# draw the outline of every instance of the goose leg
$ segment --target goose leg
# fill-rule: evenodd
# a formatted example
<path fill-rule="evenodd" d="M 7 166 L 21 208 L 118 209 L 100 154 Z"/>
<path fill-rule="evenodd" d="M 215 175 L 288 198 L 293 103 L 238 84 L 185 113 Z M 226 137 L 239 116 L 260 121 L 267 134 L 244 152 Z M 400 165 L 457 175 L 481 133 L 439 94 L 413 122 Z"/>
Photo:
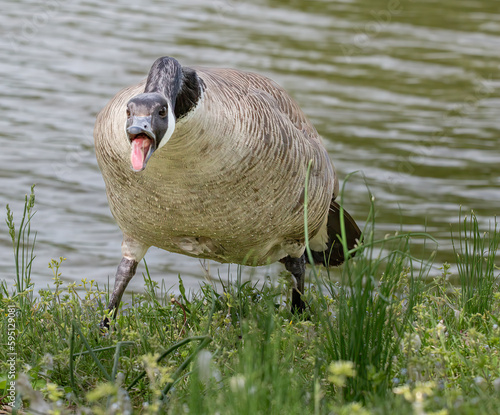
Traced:
<path fill-rule="evenodd" d="M 301 297 L 304 292 L 305 266 L 306 262 L 304 254 L 300 258 L 293 258 L 288 256 L 281 260 L 284 264 L 286 269 L 293 275 L 295 282 L 294 286 L 292 289 L 292 304 L 291 309 L 292 313 L 302 313 L 305 309 L 305 304 Z"/>
<path fill-rule="evenodd" d="M 116 317 L 118 308 L 125 290 L 130 281 L 134 276 L 139 262 L 144 256 L 147 251 L 148 247 L 134 240 L 126 235 L 124 237 L 122 244 L 122 258 L 116 273 L 114 286 L 110 301 L 108 306 L 108 310 L 113 311 L 112 318 Z M 109 319 L 105 318 L 101 323 L 101 327 L 109 328 Z"/>
<path fill-rule="evenodd" d="M 138 262 L 133 259 L 123 257 L 118 267 L 117 272 L 115 277 L 115 281 L 114 288 L 112 293 L 110 302 L 108 306 L 108 310 L 114 310 L 113 317 L 114 319 L 116 316 L 118 307 L 121 301 L 124 292 L 128 284 L 135 274 Z"/>
<path fill-rule="evenodd" d="M 112 318 L 116 318 L 118 307 L 121 301 L 124 292 L 128 284 L 135 274 L 138 262 L 133 259 L 123 257 L 119 265 L 115 276 L 115 280 L 114 287 L 108 307 L 108 310 L 113 311 Z M 101 328 L 109 328 L 109 320 L 106 316 L 100 323 Z"/>

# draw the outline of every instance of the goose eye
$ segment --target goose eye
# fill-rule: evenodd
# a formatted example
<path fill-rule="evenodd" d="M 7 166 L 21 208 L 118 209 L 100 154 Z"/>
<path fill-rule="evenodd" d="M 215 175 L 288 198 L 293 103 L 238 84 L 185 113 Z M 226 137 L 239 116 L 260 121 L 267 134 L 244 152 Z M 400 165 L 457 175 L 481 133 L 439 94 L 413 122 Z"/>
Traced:
<path fill-rule="evenodd" d="M 131 117 L 130 116 L 130 111 L 128 108 L 126 111 L 127 118 Z"/>
<path fill-rule="evenodd" d="M 164 117 L 167 115 L 167 109 L 165 106 L 163 107 L 159 110 L 159 116 L 163 118 Z"/>

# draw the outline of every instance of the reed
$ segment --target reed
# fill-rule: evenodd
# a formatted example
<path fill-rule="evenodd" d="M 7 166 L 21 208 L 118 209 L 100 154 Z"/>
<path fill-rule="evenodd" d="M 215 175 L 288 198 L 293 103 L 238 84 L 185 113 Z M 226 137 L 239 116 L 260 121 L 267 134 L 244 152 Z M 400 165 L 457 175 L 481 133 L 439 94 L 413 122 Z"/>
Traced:
<path fill-rule="evenodd" d="M 496 255 L 500 241 L 500 234 L 497 221 L 490 223 L 488 231 L 482 232 L 475 214 L 473 211 L 462 219 L 461 212 L 459 221 L 461 228 L 457 236 L 452 240 L 461 288 L 460 306 L 463 311 L 469 315 L 478 314 L 483 314 L 490 311 L 493 303 L 494 287 L 498 282 L 498 276 L 494 274 L 498 268 L 495 265 Z M 458 243 L 454 242 L 458 239 Z"/>

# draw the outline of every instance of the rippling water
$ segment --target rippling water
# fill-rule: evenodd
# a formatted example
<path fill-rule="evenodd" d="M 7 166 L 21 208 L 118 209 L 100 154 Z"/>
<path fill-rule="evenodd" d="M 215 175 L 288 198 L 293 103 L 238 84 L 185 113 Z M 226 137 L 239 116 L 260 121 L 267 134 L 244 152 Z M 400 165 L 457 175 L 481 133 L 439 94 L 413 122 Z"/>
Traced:
<path fill-rule="evenodd" d="M 405 1 L 401 0 L 283 1 L 218 0 L 214 1 L 155 1 L 143 7 L 137 1 L 53 0 L 44 2 L 6 0 L 2 1 L 0 53 L 0 164 L 0 205 L 10 203 L 19 217 L 23 196 L 34 182 L 37 186 L 37 213 L 33 224 L 38 232 L 34 278 L 38 288 L 52 282 L 46 265 L 51 258 L 66 257 L 62 276 L 73 281 L 85 277 L 104 282 L 113 275 L 120 258 L 121 235 L 109 212 L 103 183 L 94 156 L 92 133 L 95 115 L 118 90 L 145 77 L 154 59 L 169 54 L 187 65 L 224 66 L 260 72 L 276 80 L 296 98 L 326 141 L 327 147 L 342 178 L 352 171 L 360 171 L 349 180 L 345 196 L 347 209 L 362 222 L 370 208 L 366 184 L 376 199 L 378 228 L 382 235 L 402 227 L 406 230 L 427 230 L 441 242 L 437 262 L 451 260 L 450 223 L 457 222 L 459 209 L 475 209 L 485 226 L 500 209 L 500 10 L 496 1 L 486 0 Z M 176 283 L 178 274 L 200 278 L 203 274 L 198 260 L 151 249 L 147 257 L 152 274 L 170 286 Z M 7 227 L 0 224 L 0 271 L 3 278 L 10 278 L 14 270 Z M 141 289 L 142 281 L 139 276 L 130 284 L 132 289 Z M 186 278 L 185 283 L 196 288 L 199 279 Z M 211 274 L 218 275 L 214 263 Z M 220 275 L 228 274 L 224 265 Z"/>

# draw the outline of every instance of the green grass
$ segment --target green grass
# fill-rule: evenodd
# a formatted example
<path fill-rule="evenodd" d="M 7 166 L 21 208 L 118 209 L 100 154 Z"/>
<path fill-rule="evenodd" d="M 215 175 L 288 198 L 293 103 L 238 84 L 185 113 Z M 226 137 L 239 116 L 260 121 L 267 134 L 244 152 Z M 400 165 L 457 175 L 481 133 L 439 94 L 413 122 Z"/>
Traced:
<path fill-rule="evenodd" d="M 494 223 L 487 232 L 481 232 L 477 218 L 473 211 L 468 218 L 466 215 L 463 220 L 463 224 L 458 236 L 458 246 L 454 245 L 455 256 L 461 285 L 462 289 L 461 294 L 461 306 L 467 313 L 472 314 L 478 313 L 483 314 L 491 310 L 491 306 L 493 297 L 493 289 L 497 281 L 495 266 L 496 255 L 500 241 L 499 233 L 496 218 Z"/>
<path fill-rule="evenodd" d="M 225 283 L 220 290 L 205 282 L 195 294 L 188 296 L 179 277 L 180 296 L 169 292 L 151 279 L 146 265 L 144 293 L 127 299 L 109 333 L 100 332 L 99 323 L 105 314 L 108 292 L 93 281 L 65 284 L 60 278 L 64 268 L 64 257 L 50 262 L 54 289 L 33 291 L 30 275 L 34 249 L 29 234 L 35 196 L 26 196 L 26 207 L 16 232 L 13 215 L 9 210 L 7 222 L 13 238 L 15 281 L 3 281 L 0 292 L 2 328 L 0 335 L 0 395 L 3 404 L 8 404 L 8 309 L 13 304 L 16 310 L 17 413 L 168 414 L 419 414 L 500 414 L 500 331 L 499 327 L 500 297 L 497 250 L 500 237 L 495 224 L 484 234 L 474 216 L 461 221 L 460 233 L 454 237 L 459 286 L 451 286 L 452 268 L 446 264 L 436 278 L 427 277 L 433 258 L 419 259 L 421 252 L 413 252 L 413 240 L 418 237 L 435 244 L 429 235 L 403 233 L 378 239 L 373 205 L 365 227 L 363 244 L 347 255 L 354 256 L 341 268 L 340 281 L 334 282 L 325 269 L 310 269 L 310 285 L 306 291 L 307 311 L 301 318 L 290 313 L 290 299 L 284 296 L 283 286 L 288 281 L 284 272 L 277 287 L 266 280 L 262 286 L 242 281 L 238 271 L 234 284 Z"/>

